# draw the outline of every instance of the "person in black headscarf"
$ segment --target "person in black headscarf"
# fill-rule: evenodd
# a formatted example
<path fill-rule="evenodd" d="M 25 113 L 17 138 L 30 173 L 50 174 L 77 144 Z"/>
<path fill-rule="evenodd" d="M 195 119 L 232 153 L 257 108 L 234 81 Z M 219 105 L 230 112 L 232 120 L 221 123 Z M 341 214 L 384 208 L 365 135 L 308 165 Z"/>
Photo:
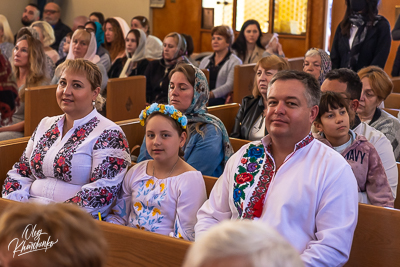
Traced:
<path fill-rule="evenodd" d="M 343 19 L 338 26 L 335 34 L 331 51 L 332 69 L 343 68 L 349 68 L 356 72 L 362 68 L 367 66 L 374 65 L 384 68 L 390 51 L 391 42 L 390 29 L 390 25 L 387 19 L 382 16 L 378 15 L 378 4 L 379 0 L 346 0 L 347 9 Z"/>

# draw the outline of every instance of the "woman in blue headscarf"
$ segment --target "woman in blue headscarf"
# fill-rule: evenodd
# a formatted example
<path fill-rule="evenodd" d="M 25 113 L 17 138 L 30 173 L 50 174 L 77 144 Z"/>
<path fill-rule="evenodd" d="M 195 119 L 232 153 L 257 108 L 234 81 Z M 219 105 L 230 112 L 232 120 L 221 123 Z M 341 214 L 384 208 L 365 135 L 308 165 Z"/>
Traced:
<path fill-rule="evenodd" d="M 97 45 L 97 50 L 96 54 L 100 57 L 100 61 L 106 69 L 108 72 L 111 66 L 111 59 L 109 53 L 105 47 L 103 46 L 104 42 L 104 32 L 100 23 L 98 22 L 88 21 L 85 25 L 85 29 L 88 31 L 94 31 L 96 39 Z"/>
<path fill-rule="evenodd" d="M 182 63 L 177 65 L 171 72 L 169 76 L 170 81 L 168 97 L 169 103 L 184 114 L 188 120 L 188 137 L 186 143 L 183 148 L 185 161 L 202 173 L 204 175 L 218 177 L 222 174 L 225 164 L 233 152 L 225 126 L 218 118 L 208 113 L 206 107 L 209 97 L 209 88 L 206 77 L 202 71 L 192 65 Z M 144 141 L 141 147 L 139 156 L 137 162 L 139 162 L 150 158 Z"/>

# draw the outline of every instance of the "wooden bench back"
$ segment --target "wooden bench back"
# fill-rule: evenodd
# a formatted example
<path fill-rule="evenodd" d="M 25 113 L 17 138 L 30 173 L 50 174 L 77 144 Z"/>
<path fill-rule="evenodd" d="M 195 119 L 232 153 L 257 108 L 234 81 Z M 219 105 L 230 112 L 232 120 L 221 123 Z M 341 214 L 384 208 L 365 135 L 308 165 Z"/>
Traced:
<path fill-rule="evenodd" d="M 394 109 L 400 109 L 400 94 L 394 93 L 393 93 L 389 95 L 384 102 L 384 104 L 385 108 Z"/>
<path fill-rule="evenodd" d="M 150 267 L 167 266 L 181 266 L 187 250 L 192 243 L 185 240 L 174 238 L 129 227 L 104 222 L 96 221 L 108 245 L 107 253 L 107 258 L 105 266 L 109 267 L 132 266 L 146 266 Z M 0 214 L 9 209 L 19 205 L 24 205 L 24 203 L 17 202 L 0 198 Z"/>
<path fill-rule="evenodd" d="M 229 138 L 230 140 L 230 142 L 234 151 L 235 152 L 236 152 L 243 146 L 249 143 L 251 141 L 242 139 L 234 138 Z"/>
<path fill-rule="evenodd" d="M 232 104 L 227 104 L 209 107 L 208 108 L 208 112 L 213 115 L 219 118 L 224 124 L 229 135 L 232 131 L 234 126 L 236 116 L 238 111 L 240 107 L 240 105 L 236 103 L 230 103 Z"/>
<path fill-rule="evenodd" d="M 359 204 L 358 223 L 355 232 L 349 260 L 345 267 L 356 267 L 361 266 L 365 267 L 386 266 L 398 266 L 400 259 L 400 210 L 388 209 L 371 205 Z"/>
<path fill-rule="evenodd" d="M 145 108 L 146 104 L 146 76 L 132 76 L 134 77 L 121 78 L 109 79 L 107 86 L 106 116 L 106 117 L 115 122 L 125 120 L 131 119 L 138 118 L 141 111 Z"/>
<path fill-rule="evenodd" d="M 398 183 L 397 187 L 397 191 L 395 200 L 394 204 L 394 208 L 400 210 L 400 186 Z M 400 174 L 400 163 L 397 162 L 397 164 L 398 174 Z"/>
<path fill-rule="evenodd" d="M 145 127 L 144 127 L 140 125 L 140 121 L 137 117 L 137 119 L 133 119 L 129 120 L 121 121 L 116 122 L 117 125 L 119 125 L 125 134 L 129 145 L 130 149 L 134 148 L 134 146 L 138 145 L 140 146 L 142 144 L 145 133 Z M 139 155 L 139 149 L 136 149 L 133 154 L 137 156 Z"/>
<path fill-rule="evenodd" d="M 245 96 L 253 94 L 252 93 L 253 86 L 255 74 L 254 68 L 256 64 L 254 62 L 253 64 L 249 64 L 237 65 L 234 68 L 234 75 L 233 98 L 233 103 L 242 103 L 242 100 Z"/>
<path fill-rule="evenodd" d="M 23 138 L 12 139 L 10 140 L 0 141 L 0 158 L 1 156 L 0 163 L 0 186 L 2 186 L 6 177 L 8 171 L 12 169 L 13 165 L 19 160 L 23 153 L 26 147 L 30 137 L 21 137 Z"/>
<path fill-rule="evenodd" d="M 400 110 L 398 109 L 386 108 L 384 108 L 382 109 L 395 117 L 397 117 Z"/>
<path fill-rule="evenodd" d="M 302 71 L 303 69 L 304 57 L 297 57 L 295 58 L 289 58 L 288 61 L 289 65 L 291 70 L 295 70 Z"/>
<path fill-rule="evenodd" d="M 395 77 L 391 79 L 394 86 L 393 91 L 393 93 L 400 93 L 400 77 Z"/>
<path fill-rule="evenodd" d="M 60 109 L 56 99 L 56 93 L 57 85 L 51 85 L 47 86 L 32 87 L 25 89 L 25 115 L 24 136 L 31 136 L 34 131 L 39 123 L 44 117 L 49 116 L 49 117 L 63 114 L 63 111 Z"/>
<path fill-rule="evenodd" d="M 203 175 L 204 180 L 206 188 L 207 195 L 207 199 L 208 198 L 214 185 L 218 179 L 219 178 L 215 177 Z"/>
<path fill-rule="evenodd" d="M 207 81 L 208 85 L 209 83 L 209 70 L 207 69 L 201 69 L 201 71 L 205 74 Z"/>

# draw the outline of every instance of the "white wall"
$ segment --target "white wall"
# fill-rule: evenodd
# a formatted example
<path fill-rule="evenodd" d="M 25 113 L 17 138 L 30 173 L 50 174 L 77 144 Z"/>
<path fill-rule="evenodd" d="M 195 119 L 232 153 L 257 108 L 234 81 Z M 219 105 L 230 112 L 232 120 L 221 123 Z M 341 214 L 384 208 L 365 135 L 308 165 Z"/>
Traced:
<path fill-rule="evenodd" d="M 152 22 L 149 4 L 150 0 L 63 0 L 62 9 L 62 21 L 66 24 L 72 27 L 73 18 L 80 15 L 90 16 L 89 14 L 96 11 L 104 14 L 105 18 L 117 16 L 125 19 L 130 27 L 130 21 L 134 16 L 141 15 L 145 16 Z M 0 13 L 7 17 L 14 35 L 22 26 L 21 18 L 24 8 L 31 1 L 27 0 L 0 0 Z"/>

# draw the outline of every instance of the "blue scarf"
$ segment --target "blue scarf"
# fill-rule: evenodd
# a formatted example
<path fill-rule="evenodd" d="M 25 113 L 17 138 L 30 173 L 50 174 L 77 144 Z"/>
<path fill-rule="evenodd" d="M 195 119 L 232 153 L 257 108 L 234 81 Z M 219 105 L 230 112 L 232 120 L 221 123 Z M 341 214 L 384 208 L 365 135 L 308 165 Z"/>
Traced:
<path fill-rule="evenodd" d="M 96 27 L 96 37 L 97 47 L 98 49 L 100 45 L 104 43 L 104 32 L 100 23 L 98 22 L 94 22 Z"/>

